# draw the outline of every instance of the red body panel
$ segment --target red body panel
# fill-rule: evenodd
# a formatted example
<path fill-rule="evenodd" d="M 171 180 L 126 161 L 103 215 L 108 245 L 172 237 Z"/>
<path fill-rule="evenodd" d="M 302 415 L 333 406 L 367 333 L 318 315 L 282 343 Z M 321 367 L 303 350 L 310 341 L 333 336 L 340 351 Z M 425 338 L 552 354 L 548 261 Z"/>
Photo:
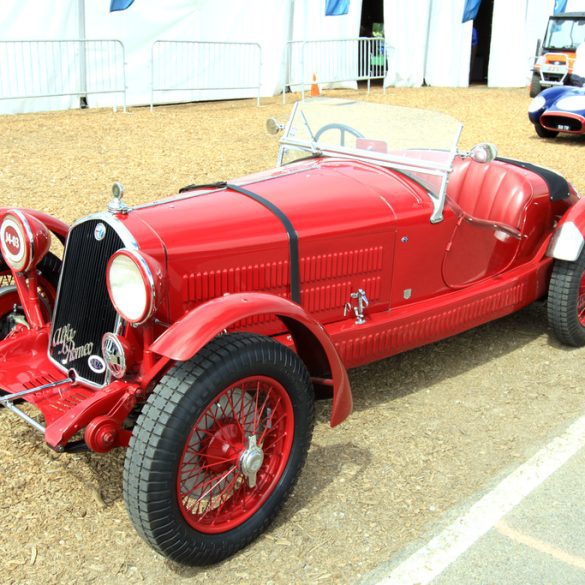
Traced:
<path fill-rule="evenodd" d="M 557 227 L 561 227 L 565 223 L 570 221 L 574 223 L 581 233 L 585 233 L 585 199 L 581 199 L 564 214 L 560 220 Z"/>
<path fill-rule="evenodd" d="M 272 202 L 290 220 L 298 237 L 301 307 L 291 302 L 290 240 L 281 220 L 261 203 L 228 188 L 190 192 L 171 200 L 144 206 L 116 216 L 135 239 L 140 250 L 155 259 L 165 271 L 166 290 L 152 325 L 127 329 L 125 337 L 143 356 L 131 385 L 119 381 L 96 391 L 81 385 L 65 386 L 25 398 L 41 409 L 49 426 L 45 435 L 52 446 L 61 445 L 95 416 L 108 415 L 107 423 L 131 407 L 137 388 L 146 393 L 153 382 L 175 360 L 187 360 L 222 330 L 245 330 L 270 335 L 294 347 L 307 365 L 316 384 L 334 386 L 332 425 L 341 422 L 351 411 L 351 397 L 345 368 L 357 366 L 438 340 L 516 311 L 546 294 L 552 261 L 544 253 L 558 221 L 576 200 L 550 201 L 545 180 L 529 170 L 497 161 L 486 165 L 456 158 L 441 222 L 430 223 L 433 202 L 423 186 L 401 173 L 364 162 L 325 158 L 312 159 L 244 178 L 234 182 Z M 0 343 L 0 388 L 13 393 L 65 377 L 47 358 L 47 325 L 40 329 L 16 332 Z M 344 307 L 359 288 L 365 291 L 370 301 L 362 324 L 351 309 L 344 314 Z M 579 204 L 569 214 L 585 230 L 585 217 Z M 63 234 L 60 223 L 47 219 L 47 226 Z M 119 406 L 127 398 L 127 407 Z"/>

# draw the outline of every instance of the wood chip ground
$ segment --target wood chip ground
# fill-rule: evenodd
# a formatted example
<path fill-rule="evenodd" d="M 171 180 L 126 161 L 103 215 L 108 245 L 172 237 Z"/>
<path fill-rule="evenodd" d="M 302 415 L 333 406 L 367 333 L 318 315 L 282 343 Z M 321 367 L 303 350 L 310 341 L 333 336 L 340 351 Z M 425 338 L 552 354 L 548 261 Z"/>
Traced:
<path fill-rule="evenodd" d="M 547 330 L 545 305 L 538 303 L 517 314 L 459 336 L 350 372 L 356 410 L 347 422 L 333 430 L 328 427 L 329 403 L 318 402 L 316 431 L 306 467 L 294 494 L 272 528 L 247 549 L 217 567 L 185 568 L 162 559 L 140 540 L 129 522 L 122 499 L 121 482 L 124 453 L 57 455 L 45 446 L 41 436 L 4 410 L 0 412 L 0 582 L 9 584 L 110 584 L 353 583 L 412 540 L 423 537 L 445 512 L 491 484 L 501 474 L 524 459 L 585 410 L 584 351 L 561 348 Z M 82 215 L 105 208 L 113 181 L 122 181 L 131 205 L 174 194 L 182 185 L 230 179 L 274 165 L 277 141 L 264 132 L 264 120 L 272 115 L 286 121 L 293 95 L 284 106 L 278 98 L 263 100 L 260 108 L 251 101 L 203 103 L 155 108 L 133 108 L 126 114 L 101 109 L 0 117 L 0 205 L 37 208 L 70 222 Z M 451 114 L 464 122 L 463 149 L 483 140 L 496 143 L 502 156 L 522 159 L 559 170 L 585 194 L 583 167 L 585 139 L 569 137 L 547 140 L 539 139 L 527 119 L 528 89 L 471 89 L 390 89 L 386 92 L 327 92 L 400 105 L 430 108 Z"/>

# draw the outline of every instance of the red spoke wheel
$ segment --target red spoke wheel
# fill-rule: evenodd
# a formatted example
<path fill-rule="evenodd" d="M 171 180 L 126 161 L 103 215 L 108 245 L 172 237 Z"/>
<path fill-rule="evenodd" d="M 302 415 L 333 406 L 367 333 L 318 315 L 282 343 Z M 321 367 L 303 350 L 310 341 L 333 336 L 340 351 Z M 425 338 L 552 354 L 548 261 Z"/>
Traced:
<path fill-rule="evenodd" d="M 195 424 L 185 445 L 179 465 L 177 480 L 178 499 L 182 514 L 193 529 L 209 533 L 220 533 L 240 525 L 257 512 L 275 488 L 284 470 L 292 447 L 294 428 L 294 415 L 291 400 L 282 384 L 274 379 L 263 376 L 253 376 L 238 381 L 221 392 L 203 412 Z"/>
<path fill-rule="evenodd" d="M 548 303 L 548 320 L 557 338 L 564 344 L 576 347 L 585 346 L 585 248 L 575 262 L 555 260 L 549 286 Z"/>
<path fill-rule="evenodd" d="M 16 313 L 19 317 L 24 318 L 24 312 L 18 308 L 21 304 L 13 279 L 12 273 L 0 256 L 0 340 L 7 336 L 10 332 L 13 326 L 10 316 L 14 311 L 15 304 L 18 307 Z M 61 264 L 60 259 L 49 252 L 39 264 L 37 268 L 38 272 L 38 281 L 39 293 L 42 305 L 46 313 L 45 317 L 50 318 L 50 314 L 54 306 Z"/>
<path fill-rule="evenodd" d="M 221 561 L 249 543 L 267 528 L 292 490 L 304 463 L 312 435 L 314 407 L 312 386 L 305 366 L 296 354 L 270 338 L 245 334 L 232 334 L 218 337 L 202 349 L 190 362 L 178 364 L 162 379 L 148 399 L 134 429 L 126 459 L 124 474 L 124 497 L 133 523 L 145 540 L 168 558 L 190 565 L 203 565 Z"/>

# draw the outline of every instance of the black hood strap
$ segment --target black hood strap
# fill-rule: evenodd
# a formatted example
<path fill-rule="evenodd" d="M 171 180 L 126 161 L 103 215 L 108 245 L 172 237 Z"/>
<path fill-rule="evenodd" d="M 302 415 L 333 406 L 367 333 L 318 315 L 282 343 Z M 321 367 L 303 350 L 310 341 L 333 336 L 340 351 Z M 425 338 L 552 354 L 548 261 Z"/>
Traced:
<path fill-rule="evenodd" d="M 299 265 L 298 236 L 296 231 L 290 220 L 283 211 L 270 201 L 258 194 L 237 185 L 226 183 L 222 185 L 231 190 L 235 191 L 252 199 L 259 203 L 274 214 L 282 223 L 288 235 L 289 240 L 290 260 L 290 272 L 291 298 L 295 303 L 300 304 L 300 280 Z"/>

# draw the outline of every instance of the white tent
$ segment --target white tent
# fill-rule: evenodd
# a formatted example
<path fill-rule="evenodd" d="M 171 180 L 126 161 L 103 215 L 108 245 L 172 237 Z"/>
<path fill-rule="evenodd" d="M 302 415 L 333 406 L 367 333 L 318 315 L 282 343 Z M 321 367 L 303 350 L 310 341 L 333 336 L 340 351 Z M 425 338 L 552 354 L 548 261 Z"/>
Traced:
<path fill-rule="evenodd" d="M 31 0 L 5 0 L 3 4 L 3 18 L 0 24 L 0 40 L 59 40 L 68 39 L 97 40 L 116 39 L 123 43 L 125 53 L 127 98 L 127 105 L 142 105 L 150 103 L 152 82 L 151 69 L 152 44 L 157 40 L 178 41 L 258 43 L 261 48 L 260 96 L 271 96 L 281 91 L 287 64 L 287 41 L 292 40 L 338 39 L 358 36 L 361 16 L 361 0 L 351 0 L 348 15 L 325 17 L 326 0 L 221 0 L 164 0 L 137 0 L 126 10 L 111 12 L 109 0 L 60 0 L 58 4 Z M 255 97 L 257 89 L 180 90 L 156 94 L 156 103 Z M 0 113 L 6 113 L 60 109 L 80 106 L 77 97 L 0 100 Z M 206 70 L 206 78 L 213 87 L 213 76 L 219 81 L 224 74 L 221 63 L 212 65 L 208 58 L 185 65 L 185 78 L 188 66 Z M 9 67 L 3 67 L 3 56 L 8 62 L 12 56 L 0 53 L 0 97 L 2 93 L 2 85 L 13 88 L 20 83 Z M 87 98 L 89 106 L 109 106 L 120 104 L 120 95 L 90 93 Z M 79 75 L 84 69 L 84 55 L 76 55 L 70 84 L 79 86 Z M 33 70 L 46 64 L 35 56 L 25 64 Z M 43 70 L 47 87 L 51 87 L 51 71 L 46 76 Z M 99 56 L 91 65 L 100 67 Z"/>
<path fill-rule="evenodd" d="M 215 0 L 167 0 L 163 3 L 158 0 L 136 0 L 130 9 L 111 13 L 108 2 L 86 2 L 85 34 L 87 39 L 114 38 L 123 41 L 126 53 L 127 69 L 128 105 L 138 105 L 150 103 L 150 64 L 152 43 L 157 40 L 178 41 L 227 42 L 260 43 L 262 51 L 261 95 L 274 95 L 282 84 L 280 78 L 290 24 L 291 3 L 265 0 L 223 0 L 219 3 Z M 179 91 L 157 96 L 157 103 L 256 96 L 254 90 L 222 90 L 218 91 Z M 90 105 L 111 105 L 111 95 L 89 97 Z"/>
<path fill-rule="evenodd" d="M 384 0 L 384 13 L 386 41 L 391 46 L 389 68 L 386 85 L 405 86 L 419 86 L 424 83 L 435 86 L 463 87 L 468 85 L 469 76 L 472 21 L 462 23 L 465 0 L 413 0 L 406 2 L 399 0 Z M 494 0 L 491 28 L 491 42 L 489 54 L 488 85 L 492 87 L 518 87 L 528 85 L 531 73 L 537 40 L 542 39 L 549 15 L 553 14 L 554 0 Z M 585 0 L 568 0 L 566 11 L 585 11 Z"/>
<path fill-rule="evenodd" d="M 359 36 L 362 0 L 350 0 L 347 14 L 335 16 L 326 16 L 325 0 L 292 0 L 292 18 L 290 39 L 293 43 L 289 53 L 290 65 L 290 81 L 309 80 L 314 72 L 320 81 L 324 80 L 320 72 L 331 70 L 331 62 L 328 58 L 327 52 L 330 47 L 324 43 L 321 50 L 314 44 L 303 53 L 302 41 L 322 41 L 340 39 L 357 39 Z M 337 47 L 338 54 L 335 63 L 335 79 L 345 78 L 349 80 L 354 79 L 358 68 L 358 56 L 355 43 L 344 43 Z M 343 87 L 356 88 L 357 84 L 353 82 L 327 84 L 325 87 Z M 294 85 L 293 90 L 299 90 L 299 86 Z"/>
<path fill-rule="evenodd" d="M 29 40 L 80 39 L 80 17 L 78 0 L 60 0 L 58 11 L 52 2 L 35 2 L 19 0 L 3 0 L 2 5 L 2 17 L 0 21 L 0 41 Z M 63 97 L 16 99 L 0 100 L 0 113 L 9 113 L 57 110 L 79 107 L 79 98 L 67 96 Z M 0 43 L 0 95 L 19 95 L 19 88 L 15 82 L 16 75 L 12 68 L 3 62 L 3 57 L 8 62 L 12 61 L 10 52 L 14 50 L 10 45 Z M 38 55 L 38 59 L 47 67 L 47 76 L 56 75 L 56 71 L 51 70 L 55 66 L 46 55 Z M 78 73 L 68 64 L 72 76 Z"/>
<path fill-rule="evenodd" d="M 151 95 L 151 52 L 153 42 L 158 40 L 179 41 L 257 43 L 261 48 L 260 96 L 271 96 L 280 92 L 287 73 L 287 42 L 316 40 L 357 38 L 359 32 L 363 0 L 349 0 L 348 12 L 340 16 L 325 16 L 326 0 L 174 0 L 136 0 L 127 10 L 110 12 L 108 0 L 60 0 L 56 3 L 33 0 L 4 0 L 0 32 L 0 40 L 119 39 L 125 48 L 127 105 L 149 104 Z M 409 86 L 423 85 L 459 87 L 468 85 L 472 22 L 461 23 L 466 0 L 377 0 L 383 4 L 389 68 L 384 85 Z M 489 56 L 488 85 L 495 87 L 523 86 L 528 84 L 537 39 L 542 38 L 548 17 L 553 13 L 554 0 L 493 0 Z M 18 72 L 20 76 L 34 76 L 36 66 L 42 67 L 47 96 L 53 79 L 61 78 L 63 92 L 79 93 L 79 87 L 84 87 L 85 59 L 81 49 L 69 52 L 58 69 L 50 64 L 50 55 L 36 54 Z M 35 111 L 79 107 L 77 96 L 0 99 L 0 113 Z M 157 94 L 155 103 L 254 97 L 257 89 L 182 90 Z M 18 94 L 17 72 L 9 64 L 16 50 L 0 42 L 0 97 Z M 209 78 L 222 78 L 221 64 L 208 58 L 184 64 L 185 76 L 189 68 L 204 71 Z M 88 93 L 89 106 L 109 106 L 120 103 L 120 95 Z M 339 62 L 351 72 L 357 70 L 355 50 L 348 48 L 337 55 Z M 585 11 L 585 0 L 568 0 L 567 11 Z M 99 56 L 91 66 L 100 66 Z M 311 67 L 318 68 L 313 59 Z"/>

